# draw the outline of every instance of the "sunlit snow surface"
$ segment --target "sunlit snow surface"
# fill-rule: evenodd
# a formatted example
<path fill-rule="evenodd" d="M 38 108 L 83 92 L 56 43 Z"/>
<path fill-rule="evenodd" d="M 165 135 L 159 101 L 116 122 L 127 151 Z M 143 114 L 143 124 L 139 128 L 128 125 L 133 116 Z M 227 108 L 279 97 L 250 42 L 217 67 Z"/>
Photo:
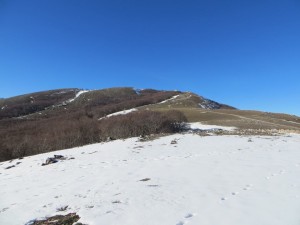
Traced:
<path fill-rule="evenodd" d="M 74 101 L 81 95 L 90 91 L 91 90 L 82 90 L 80 91 L 76 94 L 74 98 L 68 100 L 67 103 L 70 103 Z"/>
<path fill-rule="evenodd" d="M 121 115 L 125 115 L 130 113 L 133 112 L 137 111 L 137 109 L 133 108 L 132 109 L 124 110 L 109 114 L 104 117 L 99 118 L 98 120 L 100 120 L 111 117 Z"/>
<path fill-rule="evenodd" d="M 215 125 L 206 125 L 199 122 L 195 122 L 193 123 L 188 123 L 190 129 L 195 130 L 199 129 L 200 130 L 205 130 L 216 129 L 220 129 L 230 131 L 232 131 L 236 129 L 236 127 L 221 126 Z"/>
<path fill-rule="evenodd" d="M 176 95 L 166 100 L 160 102 L 157 104 L 161 104 L 166 103 L 170 101 L 174 100 L 180 96 L 181 95 Z"/>
<path fill-rule="evenodd" d="M 32 219 L 75 212 L 81 217 L 80 221 L 87 224 L 124 225 L 236 225 L 300 225 L 300 135 L 242 137 L 238 136 L 200 136 L 192 134 L 178 134 L 146 142 L 138 142 L 137 138 L 92 145 L 29 157 L 11 162 L 0 163 L 0 224 L 9 225 L 17 225 L 24 224 Z M 72 159 L 45 166 L 40 166 L 52 154 L 61 154 Z M 67 212 L 57 212 L 58 207 L 68 206 Z M 11 165 L 17 165 L 13 169 L 3 169 Z M 176 140 L 178 144 L 171 144 L 171 140 Z"/>

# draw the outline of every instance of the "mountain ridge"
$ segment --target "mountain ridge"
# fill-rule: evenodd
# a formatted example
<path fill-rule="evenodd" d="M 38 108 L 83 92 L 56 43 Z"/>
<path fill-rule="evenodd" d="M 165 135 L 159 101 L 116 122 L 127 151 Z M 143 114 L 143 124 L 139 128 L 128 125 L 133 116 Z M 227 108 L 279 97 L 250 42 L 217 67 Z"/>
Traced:
<path fill-rule="evenodd" d="M 129 87 L 119 87 L 96 90 L 85 90 L 77 88 L 60 89 L 31 93 L 1 100 L 0 105 L 0 161 L 62 149 L 100 142 L 108 140 L 165 133 L 174 133 L 184 131 L 186 122 L 200 122 L 204 124 L 237 127 L 236 135 L 261 133 L 272 134 L 274 130 L 282 132 L 300 132 L 300 118 L 296 116 L 256 111 L 240 110 L 228 105 L 211 100 L 190 92 L 156 90 L 152 89 L 137 89 Z"/>

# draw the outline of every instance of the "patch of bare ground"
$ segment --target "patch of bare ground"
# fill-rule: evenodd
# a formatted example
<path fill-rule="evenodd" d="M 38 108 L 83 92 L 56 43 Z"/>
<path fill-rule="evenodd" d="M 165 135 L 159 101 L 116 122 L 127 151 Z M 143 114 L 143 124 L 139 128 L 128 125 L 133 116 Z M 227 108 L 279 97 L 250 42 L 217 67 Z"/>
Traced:
<path fill-rule="evenodd" d="M 41 220 L 34 220 L 27 223 L 25 224 L 28 225 L 87 225 L 85 224 L 79 223 L 75 223 L 81 218 L 75 213 L 70 213 L 66 215 L 57 215 Z"/>

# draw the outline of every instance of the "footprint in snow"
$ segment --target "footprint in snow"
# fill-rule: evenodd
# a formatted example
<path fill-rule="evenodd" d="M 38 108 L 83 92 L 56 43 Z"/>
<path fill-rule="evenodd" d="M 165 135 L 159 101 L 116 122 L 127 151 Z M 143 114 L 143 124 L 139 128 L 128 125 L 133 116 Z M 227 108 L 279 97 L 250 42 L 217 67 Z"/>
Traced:
<path fill-rule="evenodd" d="M 3 208 L 1 211 L 0 209 L 0 213 L 4 212 L 10 208 L 8 207 Z"/>
<path fill-rule="evenodd" d="M 277 177 L 276 176 L 285 174 L 285 170 L 283 169 L 284 170 L 280 170 L 279 173 L 273 173 L 269 176 L 264 177 L 268 180 L 273 177 Z"/>
<path fill-rule="evenodd" d="M 250 188 L 254 185 L 250 184 L 247 184 L 243 189 L 243 190 L 247 190 L 252 189 Z"/>
<path fill-rule="evenodd" d="M 80 198 L 86 198 L 88 196 L 80 194 L 76 194 L 73 196 Z"/>
<path fill-rule="evenodd" d="M 189 222 L 189 220 L 192 220 L 190 219 L 196 215 L 193 213 L 187 213 L 184 217 L 184 219 L 175 224 L 178 225 L 183 225 Z"/>
<path fill-rule="evenodd" d="M 193 213 L 190 213 L 186 214 L 184 218 L 188 219 L 189 218 L 193 217 L 195 215 Z"/>

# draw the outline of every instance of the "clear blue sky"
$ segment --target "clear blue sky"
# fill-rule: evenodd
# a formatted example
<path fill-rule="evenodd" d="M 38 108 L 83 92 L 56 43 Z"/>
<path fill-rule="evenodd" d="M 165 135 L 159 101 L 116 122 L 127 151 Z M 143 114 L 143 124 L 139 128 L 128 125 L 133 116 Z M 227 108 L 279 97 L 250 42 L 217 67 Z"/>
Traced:
<path fill-rule="evenodd" d="M 43 90 L 70 87 L 97 89 L 108 87 L 123 86 L 172 90 L 192 91 L 211 99 L 243 109 L 254 109 L 266 111 L 281 112 L 300 115 L 300 0 L 206 0 L 191 1 L 175 0 L 58 0 L 0 0 L 0 97 L 6 97 Z"/>

